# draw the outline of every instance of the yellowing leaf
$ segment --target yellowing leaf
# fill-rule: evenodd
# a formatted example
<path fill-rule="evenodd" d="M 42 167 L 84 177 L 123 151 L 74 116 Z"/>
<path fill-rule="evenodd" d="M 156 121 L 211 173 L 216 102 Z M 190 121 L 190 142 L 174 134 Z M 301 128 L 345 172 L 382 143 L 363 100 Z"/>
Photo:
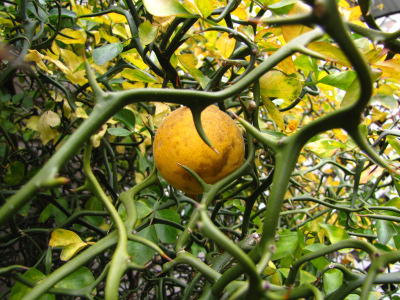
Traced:
<path fill-rule="evenodd" d="M 343 143 L 336 141 L 332 139 L 321 139 L 316 141 L 308 143 L 306 146 L 308 149 L 316 154 L 321 157 L 327 158 L 333 156 L 334 153 L 340 149 L 338 148 L 345 148 L 345 146 Z"/>
<path fill-rule="evenodd" d="M 190 68 L 196 68 L 198 61 L 197 57 L 193 54 L 189 53 L 185 53 L 187 54 L 177 55 L 176 56 L 178 59 L 185 67 Z"/>
<path fill-rule="evenodd" d="M 233 53 L 236 42 L 236 40 L 232 38 L 230 38 L 228 33 L 223 33 L 218 39 L 216 43 L 216 46 L 219 51 L 224 58 L 229 58 L 232 53 Z"/>
<path fill-rule="evenodd" d="M 37 131 L 38 122 L 40 117 L 38 116 L 33 116 L 31 117 L 27 120 L 26 127 L 34 131 Z"/>
<path fill-rule="evenodd" d="M 195 4 L 200 13 L 202 17 L 202 18 L 206 19 L 212 13 L 213 9 L 213 4 L 211 0 L 195 0 Z"/>
<path fill-rule="evenodd" d="M 41 140 L 44 145 L 46 145 L 50 140 L 55 139 L 58 137 L 58 132 L 57 130 L 52 128 L 52 127 L 56 126 L 60 123 L 60 119 L 59 115 L 52 111 L 47 111 L 38 119 L 37 130 L 39 131 Z"/>
<path fill-rule="evenodd" d="M 351 67 L 351 64 L 340 48 L 329 43 L 325 42 L 313 42 L 308 45 L 309 49 L 319 53 L 319 54 L 323 56 L 325 60 L 337 63 L 343 66 L 350 67 Z"/>
<path fill-rule="evenodd" d="M 133 69 L 125 69 L 121 72 L 121 76 L 132 81 L 135 81 L 147 83 L 152 83 L 157 82 L 156 78 L 145 72 L 139 70 Z"/>
<path fill-rule="evenodd" d="M 284 131 L 285 130 L 285 126 L 284 121 L 282 114 L 275 105 L 267 96 L 261 94 L 263 103 L 268 112 L 279 128 Z"/>
<path fill-rule="evenodd" d="M 127 31 L 126 27 L 118 24 L 112 28 L 112 32 L 116 35 L 117 35 L 123 38 L 124 39 L 128 39 L 132 36 L 131 35 L 130 31 Z"/>
<path fill-rule="evenodd" d="M 268 97 L 273 98 L 278 98 L 286 100 L 291 101 L 295 100 L 299 95 L 301 91 L 302 87 L 301 82 L 297 78 L 289 77 L 279 71 L 273 70 L 263 75 L 260 79 L 261 94 Z"/>
<path fill-rule="evenodd" d="M 67 261 L 74 256 L 74 255 L 87 246 L 87 243 L 83 242 L 79 242 L 81 243 L 73 243 L 69 244 L 63 248 L 60 255 L 60 259 L 63 261 Z"/>
<path fill-rule="evenodd" d="M 192 54 L 185 54 L 181 55 L 177 55 L 177 57 L 180 62 L 185 70 L 195 78 L 198 83 L 199 81 L 199 83 L 203 89 L 207 86 L 210 79 L 203 74 L 197 67 L 196 69 L 197 63 L 197 58 Z"/>
<path fill-rule="evenodd" d="M 297 37 L 303 34 L 312 30 L 312 29 L 303 25 L 299 24 L 300 25 L 286 25 L 282 26 L 282 33 L 286 42 L 288 42 Z M 311 11 L 311 8 L 307 5 L 302 2 L 298 1 L 297 1 L 289 12 L 288 15 L 292 15 L 301 14 L 307 13 Z"/>
<path fill-rule="evenodd" d="M 64 28 L 66 29 L 61 30 L 61 33 L 69 37 L 66 37 L 61 35 L 57 35 L 57 40 L 62 42 L 65 44 L 84 44 L 86 40 L 86 34 L 84 30 L 82 29 L 78 30 L 74 30 L 69 28 Z"/>
<path fill-rule="evenodd" d="M 146 21 L 140 24 L 138 29 L 139 33 L 139 37 L 142 44 L 147 45 L 153 42 L 156 37 L 157 37 L 158 31 L 158 26 L 153 26 L 149 20 L 146 20 Z"/>

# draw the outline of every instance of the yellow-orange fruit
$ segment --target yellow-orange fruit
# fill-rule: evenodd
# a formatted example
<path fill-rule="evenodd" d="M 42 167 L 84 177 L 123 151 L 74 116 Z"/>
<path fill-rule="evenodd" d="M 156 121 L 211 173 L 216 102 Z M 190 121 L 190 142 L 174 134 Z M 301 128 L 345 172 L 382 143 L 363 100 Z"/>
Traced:
<path fill-rule="evenodd" d="M 205 144 L 196 131 L 191 111 L 186 107 L 179 108 L 166 117 L 158 129 L 155 136 L 153 148 L 154 154 L 154 159 L 156 166 L 163 177 L 169 184 L 178 189 L 191 194 L 197 194 L 202 193 L 201 187 L 191 174 L 186 171 L 181 165 L 187 166 L 198 174 L 206 183 L 213 184 L 239 168 L 243 164 L 245 150 L 243 137 L 238 127 L 232 119 L 225 113 L 214 106 L 210 106 L 201 112 L 202 125 L 207 136 L 210 140 L 213 146 L 217 149 L 218 153 Z"/>

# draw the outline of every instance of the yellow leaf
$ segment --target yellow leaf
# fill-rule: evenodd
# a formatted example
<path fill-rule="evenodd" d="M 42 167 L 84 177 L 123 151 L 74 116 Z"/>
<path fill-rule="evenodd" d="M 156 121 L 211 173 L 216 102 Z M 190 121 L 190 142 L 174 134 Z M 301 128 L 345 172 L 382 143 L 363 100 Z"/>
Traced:
<path fill-rule="evenodd" d="M 95 41 L 95 45 L 99 44 L 101 39 L 101 37 L 99 31 L 90 31 L 94 36 Z"/>
<path fill-rule="evenodd" d="M 371 119 L 372 117 L 372 122 L 376 122 L 378 121 L 383 122 L 385 121 L 388 114 L 389 113 L 383 112 L 382 112 L 374 106 L 373 106 L 372 110 L 372 114 Z"/>
<path fill-rule="evenodd" d="M 341 142 L 345 143 L 347 141 L 348 137 L 347 133 L 342 129 L 341 128 L 337 128 L 332 130 L 336 138 L 338 138 Z"/>
<path fill-rule="evenodd" d="M 44 56 L 44 60 L 45 59 L 51 62 L 56 65 L 59 69 L 65 73 L 68 69 L 62 62 L 57 59 L 55 59 L 49 56 Z"/>
<path fill-rule="evenodd" d="M 123 58 L 137 67 L 142 70 L 144 70 L 148 68 L 148 64 L 144 63 L 142 59 L 138 53 L 123 53 L 122 56 Z"/>
<path fill-rule="evenodd" d="M 61 30 L 61 33 L 69 37 L 69 38 L 63 36 L 59 34 L 57 37 L 57 40 L 62 42 L 65 44 L 84 44 L 86 40 L 86 34 L 84 30 L 82 29 L 78 30 L 74 30 L 69 28 L 64 28 L 66 29 Z"/>
<path fill-rule="evenodd" d="M 303 25 L 286 25 L 282 26 L 282 33 L 286 42 L 288 42 L 297 37 L 303 34 L 312 30 L 312 29 Z M 289 12 L 288 15 L 293 15 L 307 13 L 311 11 L 311 8 L 307 5 L 299 1 L 298 0 Z"/>
<path fill-rule="evenodd" d="M 81 107 L 77 107 L 75 111 L 75 116 L 78 118 L 87 119 L 88 117 L 88 116 L 85 110 Z"/>
<path fill-rule="evenodd" d="M 216 46 L 219 51 L 224 58 L 228 59 L 232 53 L 233 53 L 236 42 L 236 40 L 232 38 L 229 38 L 229 34 L 227 33 L 223 33 L 218 39 L 216 42 Z"/>
<path fill-rule="evenodd" d="M 233 15 L 244 21 L 247 21 L 249 16 L 248 11 L 242 8 L 243 7 L 238 7 L 232 12 L 232 16 Z"/>
<path fill-rule="evenodd" d="M 36 50 L 34 50 L 28 49 L 29 53 L 26 55 L 25 56 L 25 61 L 33 61 L 37 63 L 42 61 L 44 55 L 40 53 Z"/>
<path fill-rule="evenodd" d="M 127 22 L 127 21 L 124 15 L 112 12 L 112 13 L 107 14 L 107 15 L 115 25 L 117 23 L 121 23 L 123 24 Z"/>
<path fill-rule="evenodd" d="M 280 129 L 284 131 L 285 130 L 285 126 L 284 121 L 282 114 L 275 105 L 267 96 L 261 95 L 262 96 L 262 100 L 265 107 L 271 117 L 275 122 Z"/>
<path fill-rule="evenodd" d="M 112 36 L 107 33 L 103 28 L 100 28 L 99 31 L 100 36 L 104 39 L 110 43 L 118 43 L 119 41 L 119 40 L 116 36 Z"/>
<path fill-rule="evenodd" d="M 79 56 L 77 55 L 73 52 L 69 50 L 65 49 L 61 49 L 61 56 L 64 61 L 72 72 L 73 72 L 80 67 L 80 65 L 84 62 L 82 56 Z"/>
<path fill-rule="evenodd" d="M 58 130 L 51 128 L 58 125 L 60 121 L 60 117 L 55 112 L 51 111 L 47 111 L 39 118 L 37 126 L 37 130 L 40 134 L 40 138 L 41 138 L 43 144 L 46 145 L 50 140 L 55 139 L 58 137 Z"/>
<path fill-rule="evenodd" d="M 92 144 L 95 148 L 99 146 L 100 146 L 101 138 L 103 137 L 107 130 L 108 126 L 107 124 L 103 124 L 99 131 L 94 135 L 92 137 Z"/>
<path fill-rule="evenodd" d="M 124 81 L 122 84 L 122 88 L 125 90 L 141 88 L 144 88 L 145 87 L 145 83 L 140 82 L 136 82 L 132 84 L 132 83 Z"/>
<path fill-rule="evenodd" d="M 69 230 L 58 228 L 53 231 L 49 242 L 49 246 L 54 247 L 64 247 L 70 244 L 78 243 L 82 243 L 82 241 L 80 237 L 74 232 Z"/>

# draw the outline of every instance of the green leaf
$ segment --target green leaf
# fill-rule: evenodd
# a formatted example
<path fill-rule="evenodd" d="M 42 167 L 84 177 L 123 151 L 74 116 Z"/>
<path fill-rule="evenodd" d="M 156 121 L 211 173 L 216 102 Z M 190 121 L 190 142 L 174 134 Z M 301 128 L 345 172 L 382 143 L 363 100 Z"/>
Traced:
<path fill-rule="evenodd" d="M 345 107 L 350 105 L 356 101 L 357 101 L 360 95 L 360 86 L 359 82 L 357 78 L 355 78 L 353 82 L 351 84 L 346 91 L 346 93 L 342 100 L 341 105 L 341 107 Z M 377 80 L 382 74 L 383 73 L 379 70 L 375 69 L 371 69 L 372 79 L 373 82 Z"/>
<path fill-rule="evenodd" d="M 311 262 L 318 270 L 322 271 L 329 263 L 324 257 L 321 257 L 311 260 Z M 316 243 L 318 244 L 313 244 L 306 246 L 303 250 L 304 254 L 309 254 L 307 253 L 313 252 L 326 247 L 325 245 L 320 244 Z"/>
<path fill-rule="evenodd" d="M 277 260 L 285 257 L 294 253 L 298 245 L 298 237 L 297 233 L 286 232 L 288 233 L 279 234 L 279 239 L 276 244 L 276 251 L 273 256 L 271 260 Z"/>
<path fill-rule="evenodd" d="M 397 231 L 393 223 L 385 220 L 377 220 L 376 223 L 376 227 L 378 239 L 379 243 L 386 245 L 389 241 L 394 235 L 397 235 Z"/>
<path fill-rule="evenodd" d="M 17 281 L 14 285 L 12 289 L 8 299 L 11 300 L 19 300 L 23 298 L 31 289 L 31 288 Z M 46 276 L 41 272 L 35 268 L 31 268 L 23 274 L 22 277 L 36 283 L 45 278 Z M 45 294 L 45 295 L 39 298 L 39 300 L 54 300 L 56 299 L 55 295 L 49 294 Z"/>
<path fill-rule="evenodd" d="M 135 115 L 131 110 L 127 109 L 122 109 L 116 114 L 112 117 L 122 123 L 133 132 L 135 131 L 135 124 L 136 120 Z"/>
<path fill-rule="evenodd" d="M 53 211 L 53 204 L 49 204 L 44 208 L 39 217 L 39 222 L 42 223 L 46 222 L 51 216 Z"/>
<path fill-rule="evenodd" d="M 112 43 L 100 47 L 93 50 L 92 53 L 93 61 L 98 65 L 103 65 L 105 64 L 116 57 L 121 53 L 123 49 L 123 45 L 120 43 Z"/>
<path fill-rule="evenodd" d="M 343 90 L 346 91 L 352 83 L 356 77 L 356 72 L 352 71 L 345 71 L 343 72 L 338 72 L 330 74 L 322 78 L 319 82 L 325 84 L 330 85 Z"/>
<path fill-rule="evenodd" d="M 119 127 L 115 128 L 108 128 L 107 131 L 110 134 L 116 136 L 128 136 L 132 134 L 133 132 L 124 128 L 120 128 Z"/>
<path fill-rule="evenodd" d="M 25 165 L 20 161 L 16 161 L 12 163 L 9 166 L 6 176 L 4 176 L 4 181 L 9 185 L 16 185 L 18 184 L 24 179 L 25 175 Z"/>
<path fill-rule="evenodd" d="M 176 242 L 177 237 L 180 231 L 180 230 L 174 227 L 168 225 L 160 224 L 155 224 L 155 229 L 156 227 L 157 234 L 160 240 L 165 243 L 172 243 Z M 178 213 L 177 212 L 170 209 L 165 209 L 163 210 L 157 210 L 155 214 L 156 218 L 158 218 L 174 222 L 180 224 L 180 217 Z"/>
<path fill-rule="evenodd" d="M 134 203 L 136 204 L 137 216 L 138 220 L 140 220 L 145 217 L 149 215 L 149 214 L 153 212 L 153 209 L 152 209 L 144 202 L 140 200 Z"/>
<path fill-rule="evenodd" d="M 323 274 L 323 284 L 325 292 L 327 295 L 333 292 L 342 286 L 343 280 L 343 276 L 342 272 L 336 269 L 332 269 L 327 271 Z"/>
<path fill-rule="evenodd" d="M 87 210 L 96 211 L 103 211 L 103 206 L 100 200 L 96 197 L 91 197 L 86 201 L 85 205 L 85 209 Z M 86 219 L 91 223 L 97 226 L 99 226 L 103 224 L 104 222 L 104 217 L 100 216 L 85 216 L 85 220 Z"/>
<path fill-rule="evenodd" d="M 315 276 L 308 272 L 304 270 L 300 270 L 300 285 L 305 284 L 310 284 L 316 281 L 318 279 Z"/>
<path fill-rule="evenodd" d="M 147 11 L 154 16 L 163 17 L 175 16 L 184 17 L 188 18 L 193 17 L 179 2 L 180 1 L 172 0 L 143 0 L 143 3 Z"/>
<path fill-rule="evenodd" d="M 138 30 L 139 37 L 142 44 L 147 45 L 153 42 L 157 36 L 158 32 L 158 26 L 153 26 L 149 20 L 146 20 L 146 21 L 140 24 Z"/>
<path fill-rule="evenodd" d="M 87 267 L 83 266 L 81 266 L 71 274 L 64 278 L 55 285 L 56 288 L 75 289 L 80 289 L 90 285 L 91 284 L 95 281 L 95 279 L 92 273 Z"/>
<path fill-rule="evenodd" d="M 280 15 L 285 14 L 286 14 L 291 10 L 293 6 L 297 1 L 298 0 L 283 0 L 278 2 L 277 2 L 268 6 L 268 10 L 269 9 L 275 13 Z"/>
<path fill-rule="evenodd" d="M 128 241 L 128 252 L 132 257 L 132 261 L 139 264 L 143 265 L 150 261 L 150 259 L 154 256 L 155 252 L 154 250 L 138 242 Z M 159 243 L 154 224 L 138 232 L 137 235 L 147 239 L 157 244 Z"/>

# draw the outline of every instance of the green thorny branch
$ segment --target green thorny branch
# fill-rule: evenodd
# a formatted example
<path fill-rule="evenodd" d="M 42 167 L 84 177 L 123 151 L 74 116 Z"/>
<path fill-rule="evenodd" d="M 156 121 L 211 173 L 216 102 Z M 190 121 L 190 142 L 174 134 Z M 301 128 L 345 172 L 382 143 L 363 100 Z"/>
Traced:
<path fill-rule="evenodd" d="M 87 66 L 87 75 L 97 102 L 90 116 L 69 138 L 38 173 L 17 193 L 8 199 L 0 210 L 0 225 L 4 224 L 41 189 L 53 188 L 65 183 L 66 179 L 56 177 L 59 170 L 90 138 L 112 116 L 128 104 L 146 101 L 159 101 L 177 103 L 186 105 L 194 111 L 200 111 L 212 103 L 220 102 L 241 92 L 255 82 L 264 74 L 285 58 L 297 52 L 320 57 L 306 48 L 307 44 L 322 37 L 325 31 L 333 38 L 347 56 L 357 73 L 360 84 L 360 96 L 350 105 L 320 118 L 308 124 L 289 137 L 274 140 L 262 134 L 246 121 L 240 120 L 248 131 L 260 142 L 275 152 L 276 163 L 272 186 L 265 213 L 262 237 L 256 247 L 247 255 L 235 244 L 222 238 L 219 230 L 212 223 L 205 210 L 205 204 L 209 204 L 217 190 L 214 186 L 204 185 L 205 191 L 201 205 L 188 225 L 195 227 L 197 220 L 201 219 L 200 230 L 236 258 L 239 264 L 220 275 L 207 269 L 203 264 L 196 265 L 200 271 L 204 269 L 209 280 L 215 281 L 211 291 L 214 296 L 218 296 L 229 284 L 245 271 L 250 279 L 250 289 L 259 297 L 273 297 L 273 290 L 265 291 L 260 275 L 270 259 L 274 250 L 275 236 L 278 225 L 279 215 L 291 174 L 301 149 L 310 138 L 323 131 L 340 127 L 346 130 L 362 150 L 375 162 L 389 169 L 387 162 L 380 158 L 365 140 L 358 129 L 362 113 L 372 94 L 372 81 L 369 68 L 353 42 L 339 14 L 335 0 L 313 1 L 313 13 L 300 18 L 296 22 L 317 25 L 315 29 L 289 42 L 241 79 L 227 89 L 215 93 L 190 90 L 152 89 L 139 89 L 117 92 L 103 92 L 99 87 L 91 70 Z M 62 278 L 98 254 L 117 244 L 117 248 L 113 257 L 107 279 L 106 297 L 110 299 L 116 296 L 120 279 L 129 265 L 126 249 L 126 240 L 132 236 L 128 233 L 136 222 L 136 211 L 131 201 L 124 201 L 128 211 L 129 225 L 123 224 L 115 209 L 92 175 L 89 164 L 90 150 L 88 145 L 85 155 L 85 170 L 91 190 L 101 199 L 112 217 L 117 230 L 83 252 L 57 270 L 33 288 L 26 298 L 36 298 L 43 294 Z M 311 287 L 305 285 L 286 293 L 289 298 L 295 295 L 314 295 L 319 299 L 319 294 Z M 375 275 L 374 271 L 368 278 L 365 290 L 369 289 Z M 177 259 L 182 262 L 193 259 L 182 253 Z M 238 297 L 247 291 L 240 290 L 237 285 Z M 152 245 L 162 256 L 163 252 L 156 245 Z M 150 182 L 154 182 L 156 175 L 152 173 Z M 120 270 L 115 266 L 121 262 Z M 34 26 L 29 21 L 26 26 Z M 196 122 L 199 129 L 202 125 Z M 25 30 L 26 34 L 33 31 Z M 28 51 L 23 50 L 22 56 Z M 181 243 L 182 249 L 186 243 Z M 283 17 L 280 22 L 285 23 Z M 220 187 L 219 182 L 215 186 Z"/>

